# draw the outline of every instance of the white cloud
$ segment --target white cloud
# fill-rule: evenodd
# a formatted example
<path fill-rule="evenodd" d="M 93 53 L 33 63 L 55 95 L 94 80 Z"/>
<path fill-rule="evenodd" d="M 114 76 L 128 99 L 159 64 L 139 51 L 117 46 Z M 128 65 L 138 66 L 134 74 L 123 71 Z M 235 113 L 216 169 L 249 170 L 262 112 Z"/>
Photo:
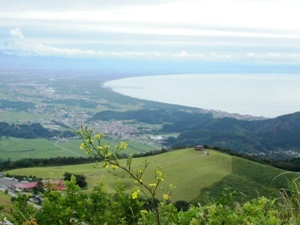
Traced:
<path fill-rule="evenodd" d="M 282 60 L 287 63 L 291 57 L 294 63 L 298 56 L 294 53 L 300 51 L 300 28 L 298 24 L 300 20 L 299 8 L 300 2 L 291 0 L 266 0 L 262 1 L 250 0 L 147 0 L 143 1 L 135 0 L 122 1 L 116 0 L 88 0 L 84 1 L 74 0 L 54 0 L 50 3 L 31 0 L 24 2 L 13 0 L 1 2 L 0 19 L 0 48 L 8 54 L 45 55 L 81 57 L 140 57 L 162 59 L 166 58 L 190 60 L 244 60 L 259 61 Z M 2 36 L 5 29 L 19 27 L 10 31 L 11 37 Z M 21 29 L 25 33 L 27 38 L 22 34 Z"/>
<path fill-rule="evenodd" d="M 19 55 L 51 56 L 64 57 L 100 58 L 106 57 L 119 58 L 134 58 L 143 59 L 166 60 L 187 60 L 210 61 L 235 61 L 269 63 L 287 63 L 285 64 L 298 63 L 300 60 L 300 54 L 290 53 L 282 53 L 274 52 L 258 53 L 254 52 L 242 53 L 207 52 L 191 52 L 184 50 L 172 53 L 161 51 L 111 51 L 93 50 L 89 49 L 85 50 L 78 48 L 60 48 L 28 39 L 24 36 L 19 28 L 9 30 L 12 38 L 9 42 L 0 42 L 0 50 L 8 54 Z"/>
<path fill-rule="evenodd" d="M 10 32 L 11 36 L 16 37 L 22 39 L 24 39 L 24 35 L 22 33 L 19 28 L 14 28 L 16 29 L 11 29 Z"/>
<path fill-rule="evenodd" d="M 295 64 L 299 64 L 300 60 L 300 54 L 290 53 L 278 53 L 274 52 L 264 53 L 259 53 L 261 54 L 251 52 L 249 53 L 247 53 L 245 58 L 251 59 L 252 60 L 264 62 L 269 63 L 276 63 Z"/>

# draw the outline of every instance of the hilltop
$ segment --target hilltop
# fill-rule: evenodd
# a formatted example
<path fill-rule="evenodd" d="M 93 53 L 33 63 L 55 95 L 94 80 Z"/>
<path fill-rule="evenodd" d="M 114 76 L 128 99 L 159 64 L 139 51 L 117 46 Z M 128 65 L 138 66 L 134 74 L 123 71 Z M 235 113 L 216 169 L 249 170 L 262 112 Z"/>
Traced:
<path fill-rule="evenodd" d="M 186 149 L 176 150 L 162 154 L 147 157 L 149 164 L 145 177 L 145 181 L 152 178 L 153 174 L 150 172 L 158 165 L 162 166 L 163 170 L 167 177 L 164 185 L 173 184 L 176 188 L 172 196 L 172 201 L 182 200 L 195 203 L 202 200 L 207 192 L 210 192 L 213 197 L 217 197 L 226 186 L 237 191 L 236 198 L 240 200 L 248 200 L 257 197 L 258 193 L 261 196 L 276 195 L 274 188 L 284 188 L 288 186 L 287 179 L 297 176 L 292 173 L 278 176 L 286 171 L 237 157 L 229 155 L 212 150 L 206 150 L 208 154 L 202 151 L 196 151 L 191 148 Z M 71 166 L 40 167 L 17 169 L 5 172 L 5 173 L 28 176 L 30 175 L 45 178 L 62 178 L 64 173 L 67 172 L 78 174 L 82 174 L 87 177 L 88 186 L 88 190 L 92 190 L 95 185 L 100 182 L 104 182 L 107 187 L 112 189 L 121 177 L 114 177 L 105 169 L 101 166 L 95 168 L 95 164 L 91 163 Z M 133 159 L 133 167 L 139 167 L 145 159 L 145 157 Z M 129 190 L 133 190 L 134 186 L 130 180 L 124 179 L 122 180 Z M 126 163 L 124 160 L 120 162 Z"/>

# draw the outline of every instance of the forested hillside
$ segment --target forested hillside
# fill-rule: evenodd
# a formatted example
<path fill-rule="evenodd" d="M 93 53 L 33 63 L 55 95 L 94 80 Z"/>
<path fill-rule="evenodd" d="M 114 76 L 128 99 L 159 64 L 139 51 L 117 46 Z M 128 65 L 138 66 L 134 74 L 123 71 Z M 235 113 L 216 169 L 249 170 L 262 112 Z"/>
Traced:
<path fill-rule="evenodd" d="M 54 136 L 58 136 L 67 137 L 74 136 L 74 132 L 68 131 L 63 132 L 56 130 L 50 130 L 46 128 L 44 128 L 41 124 L 37 123 L 31 124 L 9 124 L 5 122 L 0 122 L 0 138 L 3 136 L 9 137 L 9 136 L 13 137 L 22 138 L 50 138 Z"/>
<path fill-rule="evenodd" d="M 240 120 L 232 118 L 214 118 L 211 113 L 204 114 L 184 111 L 158 110 L 138 110 L 136 111 L 119 112 L 111 111 L 106 111 L 95 114 L 93 118 L 95 120 L 99 119 L 104 120 L 135 120 L 139 122 L 154 124 L 164 124 L 160 133 L 177 132 L 181 134 L 176 138 L 172 137 L 166 141 L 167 146 L 171 147 L 182 146 L 193 146 L 199 144 L 204 144 L 214 146 L 218 146 L 232 149 L 237 151 L 249 153 L 257 153 L 261 152 L 268 153 L 272 151 L 280 150 L 285 151 L 289 150 L 300 151 L 300 113 L 296 113 L 282 116 L 272 119 L 260 120 L 254 121 Z"/>

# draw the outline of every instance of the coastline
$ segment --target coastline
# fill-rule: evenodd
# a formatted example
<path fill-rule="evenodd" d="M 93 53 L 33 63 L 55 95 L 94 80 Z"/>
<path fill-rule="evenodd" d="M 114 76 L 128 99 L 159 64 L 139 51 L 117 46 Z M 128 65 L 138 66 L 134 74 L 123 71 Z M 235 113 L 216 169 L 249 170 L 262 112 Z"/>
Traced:
<path fill-rule="evenodd" d="M 300 79 L 294 75 L 262 74 L 264 75 L 250 74 L 245 74 L 241 75 L 235 74 L 178 74 L 175 75 L 159 75 L 128 77 L 110 80 L 103 82 L 101 86 L 114 92 L 122 95 L 144 100 L 154 101 L 162 103 L 171 104 L 202 109 L 209 111 L 220 112 L 227 112 L 228 114 L 248 116 L 263 119 L 270 118 L 274 118 L 278 116 L 295 112 L 300 110 L 287 110 L 283 113 L 284 105 L 277 102 L 289 103 L 281 96 L 275 93 L 282 88 L 289 89 L 289 87 L 283 87 L 280 79 L 288 80 L 287 86 L 293 84 Z M 246 106 L 252 110 L 256 109 L 257 112 L 265 110 L 267 112 L 269 109 L 274 110 L 281 110 L 277 114 L 269 115 L 247 112 Z M 220 105 L 220 107 L 207 107 L 199 101 L 215 102 L 215 105 Z M 300 105 L 300 101 L 294 99 L 294 103 L 290 104 L 291 106 Z M 200 85 L 198 89 L 188 90 L 193 88 L 193 82 Z M 268 91 L 274 95 L 265 96 L 264 102 L 261 100 Z M 240 106 L 245 111 L 234 110 Z M 271 85 L 274 85 L 276 91 L 272 90 Z M 206 83 L 204 85 L 198 82 L 199 80 Z M 231 94 L 227 89 L 234 89 Z M 221 107 L 223 106 L 231 106 L 233 110 L 228 109 L 231 107 Z M 253 104 L 253 107 L 247 106 L 249 103 Z M 199 104 L 197 105 L 189 104 L 190 102 Z M 251 91 L 250 86 L 256 89 Z M 300 92 L 297 87 L 297 91 L 300 97 Z M 189 78 L 192 82 L 192 84 L 188 82 Z M 286 91 L 287 99 L 289 93 Z M 227 84 L 226 88 L 222 87 Z M 189 88 L 184 87 L 189 86 Z"/>

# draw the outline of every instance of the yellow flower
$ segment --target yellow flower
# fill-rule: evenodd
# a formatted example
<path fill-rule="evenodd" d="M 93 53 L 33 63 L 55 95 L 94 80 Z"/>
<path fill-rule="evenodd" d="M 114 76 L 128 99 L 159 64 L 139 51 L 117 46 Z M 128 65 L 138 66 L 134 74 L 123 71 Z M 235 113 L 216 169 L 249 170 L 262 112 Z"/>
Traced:
<path fill-rule="evenodd" d="M 136 199 L 137 198 L 140 191 L 141 190 L 137 190 L 131 193 L 133 194 L 131 195 L 132 199 Z"/>
<path fill-rule="evenodd" d="M 173 184 L 169 184 L 169 186 L 171 190 L 175 189 L 175 186 Z"/>
<path fill-rule="evenodd" d="M 144 209 L 139 211 L 141 212 L 139 213 L 142 213 L 147 214 L 148 212 L 148 211 Z"/>
<path fill-rule="evenodd" d="M 164 201 L 165 200 L 169 200 L 170 196 L 167 194 L 163 194 Z"/>
<path fill-rule="evenodd" d="M 119 146 L 117 146 L 115 147 L 121 150 L 123 150 L 127 148 L 127 144 L 124 142 L 120 142 Z"/>
<path fill-rule="evenodd" d="M 86 144 L 85 143 L 81 143 L 80 148 L 80 149 L 84 149 L 86 146 Z"/>
<path fill-rule="evenodd" d="M 150 183 L 149 185 L 150 187 L 154 187 L 158 184 L 154 183 Z"/>
<path fill-rule="evenodd" d="M 116 169 L 120 166 L 116 165 L 113 165 L 111 167 L 114 169 Z"/>
<path fill-rule="evenodd" d="M 157 170 L 156 173 L 156 179 L 162 181 L 164 181 L 163 173 L 159 170 Z"/>
<path fill-rule="evenodd" d="M 100 133 L 98 134 L 97 134 L 94 136 L 96 140 L 97 139 L 101 139 L 103 136 L 104 135 Z"/>

